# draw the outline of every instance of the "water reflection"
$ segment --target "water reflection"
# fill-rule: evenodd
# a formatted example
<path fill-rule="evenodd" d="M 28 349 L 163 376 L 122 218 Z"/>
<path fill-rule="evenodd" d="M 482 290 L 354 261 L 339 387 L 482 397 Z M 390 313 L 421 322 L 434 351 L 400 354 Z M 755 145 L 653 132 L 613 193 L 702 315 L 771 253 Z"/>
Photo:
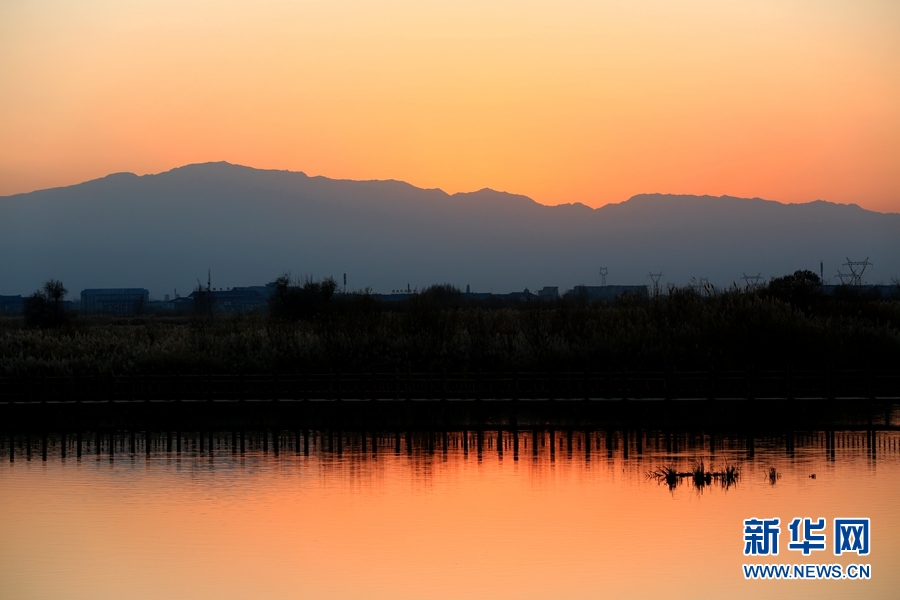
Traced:
<path fill-rule="evenodd" d="M 370 432 L 332 430 L 235 430 L 227 431 L 174 431 L 154 432 L 132 431 L 102 431 L 54 434 L 11 433 L 0 442 L 0 447 L 11 463 L 24 460 L 60 461 L 90 459 L 114 461 L 139 458 L 162 459 L 225 461 L 237 456 L 257 461 L 270 456 L 276 459 L 294 456 L 313 457 L 324 465 L 366 463 L 390 456 L 403 457 L 413 466 L 473 458 L 479 462 L 487 460 L 522 462 L 545 466 L 559 461 L 610 464 L 621 462 L 626 472 L 660 473 L 664 481 L 669 468 L 677 480 L 695 476 L 701 463 L 726 469 L 737 464 L 777 463 L 782 470 L 792 465 L 865 459 L 870 467 L 881 461 L 895 461 L 900 455 L 900 432 L 889 430 L 862 430 L 794 432 L 760 436 L 736 434 L 642 430 L 541 429 L 521 430 L 404 431 Z M 782 475 L 772 466 L 766 466 L 769 483 L 775 485 Z M 726 471 L 704 470 L 713 480 L 724 479 Z"/>
<path fill-rule="evenodd" d="M 886 430 L 793 431 L 762 435 L 634 429 L 498 429 L 447 431 L 254 430 L 202 431 L 87 431 L 62 434 L 20 433 L 3 436 L 0 472 L 0 590 L 10 597 L 129 598 L 175 597 L 266 598 L 418 598 L 697 597 L 696 579 L 704 579 L 702 595 L 728 597 L 891 597 L 900 584 L 900 518 L 893 504 L 900 490 L 900 431 Z M 754 516 L 871 517 L 873 530 L 872 580 L 867 582 L 746 582 L 741 575 L 741 520 Z M 807 558 L 787 555 L 784 562 L 837 562 L 831 554 Z"/>

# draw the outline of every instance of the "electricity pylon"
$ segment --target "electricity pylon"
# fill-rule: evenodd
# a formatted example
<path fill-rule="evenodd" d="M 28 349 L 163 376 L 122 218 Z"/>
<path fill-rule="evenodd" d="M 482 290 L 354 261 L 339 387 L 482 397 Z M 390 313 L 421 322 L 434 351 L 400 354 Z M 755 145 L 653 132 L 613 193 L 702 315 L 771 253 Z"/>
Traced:
<path fill-rule="evenodd" d="M 862 276 L 867 266 L 872 266 L 867 257 L 864 261 L 852 261 L 848 258 L 844 266 L 847 266 L 850 271 L 851 279 L 850 285 L 858 286 L 862 285 Z"/>
<path fill-rule="evenodd" d="M 749 290 L 755 290 L 759 285 L 762 279 L 761 272 L 756 275 L 751 275 L 749 276 L 744 273 L 741 279 L 745 281 L 746 289 Z"/>

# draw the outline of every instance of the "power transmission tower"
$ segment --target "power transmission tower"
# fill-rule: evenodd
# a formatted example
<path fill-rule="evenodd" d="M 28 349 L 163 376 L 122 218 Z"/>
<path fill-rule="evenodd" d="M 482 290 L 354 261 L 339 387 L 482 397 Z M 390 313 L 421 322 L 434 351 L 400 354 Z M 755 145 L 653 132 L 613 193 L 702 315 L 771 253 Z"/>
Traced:
<path fill-rule="evenodd" d="M 608 268 L 606 267 L 601 267 L 599 273 L 601 277 L 601 284 L 602 286 L 606 286 L 606 276 L 608 273 Z"/>
<path fill-rule="evenodd" d="M 838 270 L 837 275 L 842 285 L 850 285 L 853 279 L 853 275 L 849 273 L 843 273 Z"/>
<path fill-rule="evenodd" d="M 659 282 L 663 275 L 663 273 L 661 272 L 655 274 L 651 272 L 647 275 L 651 278 L 654 288 L 654 295 L 657 296 L 659 295 Z"/>
<path fill-rule="evenodd" d="M 744 273 L 741 279 L 745 281 L 746 289 L 749 290 L 755 290 L 759 285 L 762 279 L 761 272 L 756 275 L 751 275 L 749 276 Z"/>
<path fill-rule="evenodd" d="M 848 258 L 844 266 L 847 266 L 850 271 L 851 280 L 850 281 L 850 285 L 858 286 L 862 285 L 862 276 L 867 266 L 872 266 L 867 257 L 864 261 L 852 261 Z M 844 279 L 841 278 L 843 284 Z"/>

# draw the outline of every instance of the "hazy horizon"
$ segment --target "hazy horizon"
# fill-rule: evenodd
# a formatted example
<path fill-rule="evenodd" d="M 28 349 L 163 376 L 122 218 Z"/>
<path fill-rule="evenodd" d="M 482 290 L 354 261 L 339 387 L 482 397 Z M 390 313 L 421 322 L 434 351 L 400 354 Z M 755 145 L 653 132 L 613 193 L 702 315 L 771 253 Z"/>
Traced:
<path fill-rule="evenodd" d="M 545 204 L 525 194 L 486 187 L 449 192 L 441 187 L 426 188 L 398 179 L 367 179 L 335 178 L 320 174 L 311 174 L 301 169 L 271 169 L 223 161 L 207 161 L 185 164 L 155 172 L 139 173 L 132 171 L 116 171 L 82 181 L 56 186 L 26 190 L 9 194 L 0 195 L 0 199 L 15 196 L 48 190 L 69 188 L 119 175 L 132 175 L 136 177 L 142 177 L 162 175 L 177 170 L 196 166 L 221 164 L 261 171 L 285 172 L 299 174 L 311 178 L 319 178 L 338 181 L 401 183 L 425 191 L 439 191 L 450 196 L 470 194 L 487 191 L 523 197 L 543 206 L 581 205 L 596 211 L 604 206 L 621 204 L 638 196 L 673 196 L 721 198 L 735 198 L 751 200 L 761 200 L 786 205 L 802 205 L 821 202 L 843 206 L 856 207 L 881 214 L 900 214 L 900 208 L 896 211 L 886 211 L 867 208 L 855 202 L 836 202 L 821 197 L 809 200 L 787 201 L 757 196 L 742 196 L 726 193 L 721 194 L 683 193 L 679 194 L 662 191 L 643 191 L 634 193 L 618 201 L 611 201 L 601 206 L 592 207 L 580 202 L 561 202 L 554 204 Z"/>

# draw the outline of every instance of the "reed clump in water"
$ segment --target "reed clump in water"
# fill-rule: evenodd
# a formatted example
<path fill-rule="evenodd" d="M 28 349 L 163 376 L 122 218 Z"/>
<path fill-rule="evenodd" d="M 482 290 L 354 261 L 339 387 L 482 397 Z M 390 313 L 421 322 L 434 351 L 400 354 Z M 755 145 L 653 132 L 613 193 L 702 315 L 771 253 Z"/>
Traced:
<path fill-rule="evenodd" d="M 665 483 L 670 489 L 674 489 L 684 480 L 690 481 L 696 489 L 702 489 L 716 482 L 726 489 L 736 484 L 740 473 L 735 465 L 726 465 L 722 471 L 706 471 L 703 461 L 699 461 L 691 471 L 677 471 L 673 466 L 662 466 L 648 473 L 648 478 L 656 479 L 658 483 Z"/>

